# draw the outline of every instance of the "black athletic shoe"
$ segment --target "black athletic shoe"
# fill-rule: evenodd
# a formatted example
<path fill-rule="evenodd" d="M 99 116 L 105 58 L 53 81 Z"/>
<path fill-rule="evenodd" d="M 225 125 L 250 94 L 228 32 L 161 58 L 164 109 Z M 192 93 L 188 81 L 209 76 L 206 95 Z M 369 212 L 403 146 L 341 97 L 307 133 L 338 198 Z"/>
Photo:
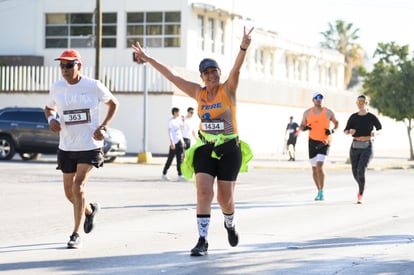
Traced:
<path fill-rule="evenodd" d="M 93 230 L 94 226 L 94 219 L 96 214 L 100 209 L 100 205 L 97 203 L 90 203 L 90 205 L 92 209 L 93 212 L 89 215 L 85 215 L 84 227 L 84 231 L 85 233 L 89 233 Z"/>
<path fill-rule="evenodd" d="M 226 225 L 226 223 L 224 223 L 224 227 L 226 228 L 228 235 L 228 240 L 229 244 L 233 247 L 238 245 L 239 239 L 238 233 L 236 232 L 235 227 L 228 228 Z"/>
<path fill-rule="evenodd" d="M 191 250 L 191 256 L 203 256 L 207 254 L 208 247 L 208 243 L 206 239 L 202 237 L 199 237 L 198 242 L 195 247 Z"/>
<path fill-rule="evenodd" d="M 82 246 L 82 245 L 80 237 L 78 233 L 72 233 L 72 236 L 71 234 L 70 239 L 68 243 L 67 244 L 67 248 L 81 248 Z"/>

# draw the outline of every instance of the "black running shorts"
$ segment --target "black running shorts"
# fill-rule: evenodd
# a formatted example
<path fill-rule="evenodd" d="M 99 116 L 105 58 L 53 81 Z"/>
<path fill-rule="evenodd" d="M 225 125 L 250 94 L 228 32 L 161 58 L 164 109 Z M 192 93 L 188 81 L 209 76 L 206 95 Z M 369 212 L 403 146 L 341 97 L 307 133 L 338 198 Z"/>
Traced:
<path fill-rule="evenodd" d="M 214 177 L 217 177 L 218 180 L 231 181 L 236 181 L 241 166 L 242 160 L 242 155 L 241 150 L 239 145 L 237 149 L 231 152 L 224 155 L 219 159 L 211 157 L 212 152 L 215 144 L 205 144 L 197 149 L 194 154 L 194 158 L 193 162 L 195 173 L 206 173 Z"/>
<path fill-rule="evenodd" d="M 317 154 L 328 155 L 330 146 L 327 144 L 321 141 L 317 141 L 315 140 L 309 139 L 308 147 L 309 151 L 309 159 L 310 159 L 314 158 Z"/>
<path fill-rule="evenodd" d="M 94 166 L 98 168 L 103 166 L 104 160 L 103 152 L 102 148 L 86 151 L 64 151 L 59 149 L 57 155 L 57 161 L 58 165 L 56 169 L 60 169 L 64 173 L 75 173 L 77 168 L 77 164 L 89 164 Z"/>

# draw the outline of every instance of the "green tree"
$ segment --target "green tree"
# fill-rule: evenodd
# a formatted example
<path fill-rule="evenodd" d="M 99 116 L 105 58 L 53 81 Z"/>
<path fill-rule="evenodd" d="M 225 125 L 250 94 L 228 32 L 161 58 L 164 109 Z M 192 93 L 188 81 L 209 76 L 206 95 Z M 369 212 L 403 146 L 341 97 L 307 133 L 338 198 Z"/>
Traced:
<path fill-rule="evenodd" d="M 360 29 L 354 28 L 352 23 L 347 23 L 342 20 L 336 20 L 334 24 L 330 23 L 328 24 L 329 28 L 327 31 L 321 33 L 325 40 L 320 43 L 321 47 L 330 49 L 334 49 L 338 51 L 344 55 L 345 68 L 344 77 L 344 87 L 348 89 L 357 84 L 358 72 L 356 69 L 361 66 L 364 60 L 364 50 L 361 45 L 355 42 L 359 39 L 358 33 Z"/>
<path fill-rule="evenodd" d="M 399 46 L 393 42 L 389 43 L 379 43 L 373 57 L 379 58 L 371 72 L 365 74 L 365 78 L 363 86 L 364 93 L 371 97 L 371 105 L 377 109 L 381 113 L 398 121 L 403 121 L 407 128 L 410 150 L 410 160 L 414 160 L 413 146 L 411 134 L 414 124 L 414 59 L 409 57 L 409 49 L 408 45 L 403 46 Z"/>

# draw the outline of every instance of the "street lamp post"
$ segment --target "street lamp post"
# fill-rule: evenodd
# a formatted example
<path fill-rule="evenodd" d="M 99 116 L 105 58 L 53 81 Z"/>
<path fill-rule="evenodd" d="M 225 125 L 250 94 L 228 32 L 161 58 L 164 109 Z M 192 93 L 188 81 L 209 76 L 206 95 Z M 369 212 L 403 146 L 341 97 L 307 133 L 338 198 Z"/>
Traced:
<path fill-rule="evenodd" d="M 143 83 L 144 89 L 143 104 L 143 152 L 139 153 L 138 156 L 138 163 L 145 163 L 150 162 L 152 158 L 152 154 L 148 151 L 148 95 L 147 78 L 147 74 L 148 66 L 145 62 L 141 62 L 142 65 L 143 63 Z"/>
<path fill-rule="evenodd" d="M 147 64 L 144 64 L 143 72 L 144 84 L 144 117 L 143 128 L 144 134 L 143 139 L 144 137 L 143 146 L 144 152 L 148 152 L 148 96 L 147 77 Z"/>

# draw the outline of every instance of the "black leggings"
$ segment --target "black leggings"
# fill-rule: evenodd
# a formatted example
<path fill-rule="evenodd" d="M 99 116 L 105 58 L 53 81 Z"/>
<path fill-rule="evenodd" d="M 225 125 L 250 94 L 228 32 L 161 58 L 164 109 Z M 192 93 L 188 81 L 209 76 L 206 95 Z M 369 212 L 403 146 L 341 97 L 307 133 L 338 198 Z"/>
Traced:
<path fill-rule="evenodd" d="M 353 176 L 356 181 L 357 181 L 359 188 L 359 194 L 363 195 L 363 194 L 365 187 L 365 174 L 368 164 L 372 157 L 372 144 L 367 147 L 368 148 L 362 149 L 355 149 L 351 147 L 350 152 L 350 158 L 352 169 Z"/>

